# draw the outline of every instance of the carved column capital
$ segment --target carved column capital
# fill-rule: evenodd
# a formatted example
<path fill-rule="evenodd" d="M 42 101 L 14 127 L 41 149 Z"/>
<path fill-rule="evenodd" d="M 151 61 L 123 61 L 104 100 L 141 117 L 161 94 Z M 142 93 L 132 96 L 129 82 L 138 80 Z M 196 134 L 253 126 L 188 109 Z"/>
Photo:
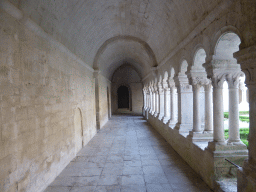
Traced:
<path fill-rule="evenodd" d="M 224 75 L 218 76 L 217 75 L 212 77 L 212 84 L 214 88 L 223 89 L 223 84 L 225 80 L 226 74 L 222 74 Z"/>
<path fill-rule="evenodd" d="M 210 91 L 212 87 L 212 84 L 210 83 L 206 85 L 204 85 L 205 92 L 206 91 Z M 212 82 L 211 79 L 210 82 Z"/>
<path fill-rule="evenodd" d="M 241 72 L 237 72 L 239 73 L 232 74 L 228 74 L 226 77 L 227 82 L 228 82 L 229 89 L 238 89 L 239 85 L 239 81 L 240 83 L 239 78 L 242 77 L 244 74 Z"/>
<path fill-rule="evenodd" d="M 191 76 L 190 81 L 192 85 L 192 86 L 197 85 L 198 85 L 202 86 L 207 85 L 211 83 L 211 80 L 210 80 L 205 77 L 192 77 Z"/>
<path fill-rule="evenodd" d="M 158 88 L 159 94 L 163 94 L 164 90 L 161 83 L 158 83 Z"/>
<path fill-rule="evenodd" d="M 163 81 L 163 89 L 165 90 L 169 89 L 169 87 L 167 81 Z"/>
<path fill-rule="evenodd" d="M 169 83 L 170 88 L 176 87 L 175 86 L 175 81 L 173 79 L 169 79 L 168 83 Z"/>

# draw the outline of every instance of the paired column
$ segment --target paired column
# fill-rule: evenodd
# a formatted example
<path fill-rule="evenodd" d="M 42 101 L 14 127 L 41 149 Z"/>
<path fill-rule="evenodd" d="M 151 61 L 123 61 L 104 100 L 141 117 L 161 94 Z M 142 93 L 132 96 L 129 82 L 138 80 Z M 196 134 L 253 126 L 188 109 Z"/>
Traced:
<path fill-rule="evenodd" d="M 162 120 L 162 119 L 164 116 L 164 90 L 161 84 L 161 83 L 158 84 L 159 96 L 159 112 L 158 119 L 161 120 Z"/>
<path fill-rule="evenodd" d="M 148 112 L 149 113 L 150 113 L 151 107 L 151 98 L 150 89 L 148 89 L 147 100 L 148 100 L 147 104 L 148 102 L 148 110 L 147 108 Z"/>
<path fill-rule="evenodd" d="M 151 114 L 154 115 L 155 111 L 155 94 L 154 87 L 152 87 L 152 109 Z"/>
<path fill-rule="evenodd" d="M 152 114 L 153 108 L 153 94 L 152 87 L 150 87 L 150 109 L 149 113 Z"/>
<path fill-rule="evenodd" d="M 145 87 L 143 89 L 143 93 L 144 103 L 143 110 L 146 111 L 147 107 L 147 91 Z"/>
<path fill-rule="evenodd" d="M 179 74 L 179 76 L 176 76 L 174 79 L 177 86 L 178 107 L 178 121 L 175 126 L 174 129 L 179 130 L 179 132 L 189 132 L 191 129 L 193 122 L 193 97 L 191 85 L 189 85 L 187 76 L 184 74 Z"/>
<path fill-rule="evenodd" d="M 158 88 L 156 84 L 154 88 L 155 88 L 155 110 L 154 117 L 157 117 L 159 114 L 159 97 Z"/>
<path fill-rule="evenodd" d="M 201 132 L 201 125 L 200 108 L 200 91 L 201 85 L 199 84 L 194 84 L 192 85 L 193 95 L 193 130 L 191 131 L 196 132 Z"/>
<path fill-rule="evenodd" d="M 223 98 L 223 83 L 225 79 L 223 76 L 220 78 L 216 77 L 212 79 L 213 87 L 213 111 L 214 115 L 213 122 L 214 126 L 213 137 L 214 142 L 218 143 L 219 144 L 225 144 L 224 133 L 224 121 Z"/>
<path fill-rule="evenodd" d="M 233 143 L 233 144 L 242 142 L 241 141 L 240 139 L 239 128 L 239 77 L 243 75 L 240 73 L 238 74 L 236 74 L 235 77 L 231 75 L 231 74 L 227 76 L 227 79 L 229 91 L 229 138 L 228 143 Z"/>
<path fill-rule="evenodd" d="M 201 77 L 195 76 L 190 78 L 190 83 L 192 84 L 193 96 L 193 128 L 188 137 L 192 139 L 194 141 L 211 141 L 212 139 L 212 135 L 209 131 L 204 131 L 212 128 L 213 127 L 207 126 L 210 124 L 206 120 L 204 129 L 203 131 L 201 127 L 202 124 L 201 119 L 202 121 L 202 116 L 204 113 L 204 117 L 208 119 L 207 120 L 212 119 L 211 114 L 212 116 L 211 109 L 211 98 L 210 93 L 212 93 L 208 90 L 205 91 L 205 103 L 203 103 L 205 111 L 201 111 L 202 101 L 200 100 L 201 90 L 202 86 L 206 86 L 210 84 L 211 81 L 203 74 L 201 74 Z M 196 74 L 191 74 L 194 75 Z"/>
<path fill-rule="evenodd" d="M 164 91 L 164 114 L 163 123 L 166 124 L 170 119 L 170 88 L 169 88 L 167 83 L 163 83 Z"/>
<path fill-rule="evenodd" d="M 175 86 L 175 85 L 174 81 L 173 83 L 170 83 L 171 91 L 170 99 L 171 103 L 170 107 L 171 109 L 171 117 L 169 123 L 169 127 L 173 129 L 175 126 L 177 122 L 177 108 L 178 104 L 177 95 L 177 90 Z"/>
<path fill-rule="evenodd" d="M 212 86 L 210 82 L 209 84 L 208 84 L 204 86 L 205 94 L 205 126 L 204 133 L 213 133 L 213 115 L 212 106 L 213 108 L 212 103 Z"/>

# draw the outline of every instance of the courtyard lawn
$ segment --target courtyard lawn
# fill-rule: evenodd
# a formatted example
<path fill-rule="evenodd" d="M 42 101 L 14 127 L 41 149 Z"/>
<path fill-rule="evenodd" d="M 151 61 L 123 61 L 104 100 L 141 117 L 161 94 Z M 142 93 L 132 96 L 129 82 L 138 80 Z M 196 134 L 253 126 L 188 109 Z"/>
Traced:
<path fill-rule="evenodd" d="M 249 123 L 249 116 L 246 115 L 249 115 L 249 111 L 240 111 L 239 114 L 239 119 L 240 121 Z M 225 120 L 229 118 L 229 112 L 224 112 L 224 116 Z"/>

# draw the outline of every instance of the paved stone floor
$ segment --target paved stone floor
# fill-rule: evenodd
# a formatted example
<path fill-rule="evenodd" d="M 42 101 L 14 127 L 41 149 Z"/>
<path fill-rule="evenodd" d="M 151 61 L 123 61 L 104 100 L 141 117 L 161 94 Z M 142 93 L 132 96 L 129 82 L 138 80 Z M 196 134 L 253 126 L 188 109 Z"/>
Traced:
<path fill-rule="evenodd" d="M 113 192 L 198 192 L 202 191 L 205 192 L 211 191 L 205 183 L 200 178 L 155 130 L 140 116 L 115 115 L 111 119 L 104 128 L 100 130 L 96 136 L 85 146 L 47 189 L 44 192 L 104 192 L 108 191 Z"/>

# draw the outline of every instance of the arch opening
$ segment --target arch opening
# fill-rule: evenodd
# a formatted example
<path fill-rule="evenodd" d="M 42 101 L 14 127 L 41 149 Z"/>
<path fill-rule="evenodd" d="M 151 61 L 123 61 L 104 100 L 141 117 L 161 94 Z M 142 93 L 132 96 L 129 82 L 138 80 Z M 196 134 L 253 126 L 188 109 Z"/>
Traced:
<path fill-rule="evenodd" d="M 119 87 L 117 91 L 118 101 L 118 109 L 130 109 L 130 92 L 128 87 L 127 86 L 123 86 L 123 85 Z"/>
<path fill-rule="evenodd" d="M 249 131 L 249 104 L 246 100 L 246 93 L 247 89 L 245 85 L 245 79 L 242 72 L 240 70 L 240 66 L 237 65 L 237 62 L 233 55 L 235 52 L 239 51 L 239 46 L 241 42 L 240 37 L 236 33 L 232 32 L 228 32 L 221 35 L 216 45 L 214 55 L 214 59 L 220 60 L 230 67 L 238 67 L 237 74 L 231 74 L 231 73 L 227 75 L 223 84 L 223 101 L 224 105 L 223 108 L 224 114 L 224 118 L 228 121 L 224 121 L 225 138 L 229 142 L 234 142 L 239 141 L 239 137 L 242 142 L 248 146 L 248 137 L 243 135 L 243 132 Z M 232 85 L 236 84 L 237 88 L 236 93 L 232 92 Z M 233 105 L 234 106 L 238 106 L 235 114 Z M 229 80 L 233 78 L 233 84 Z M 235 104 L 233 99 L 231 99 L 236 97 Z M 235 126 L 233 122 L 236 122 Z M 238 131 L 232 131 L 236 129 Z"/>

